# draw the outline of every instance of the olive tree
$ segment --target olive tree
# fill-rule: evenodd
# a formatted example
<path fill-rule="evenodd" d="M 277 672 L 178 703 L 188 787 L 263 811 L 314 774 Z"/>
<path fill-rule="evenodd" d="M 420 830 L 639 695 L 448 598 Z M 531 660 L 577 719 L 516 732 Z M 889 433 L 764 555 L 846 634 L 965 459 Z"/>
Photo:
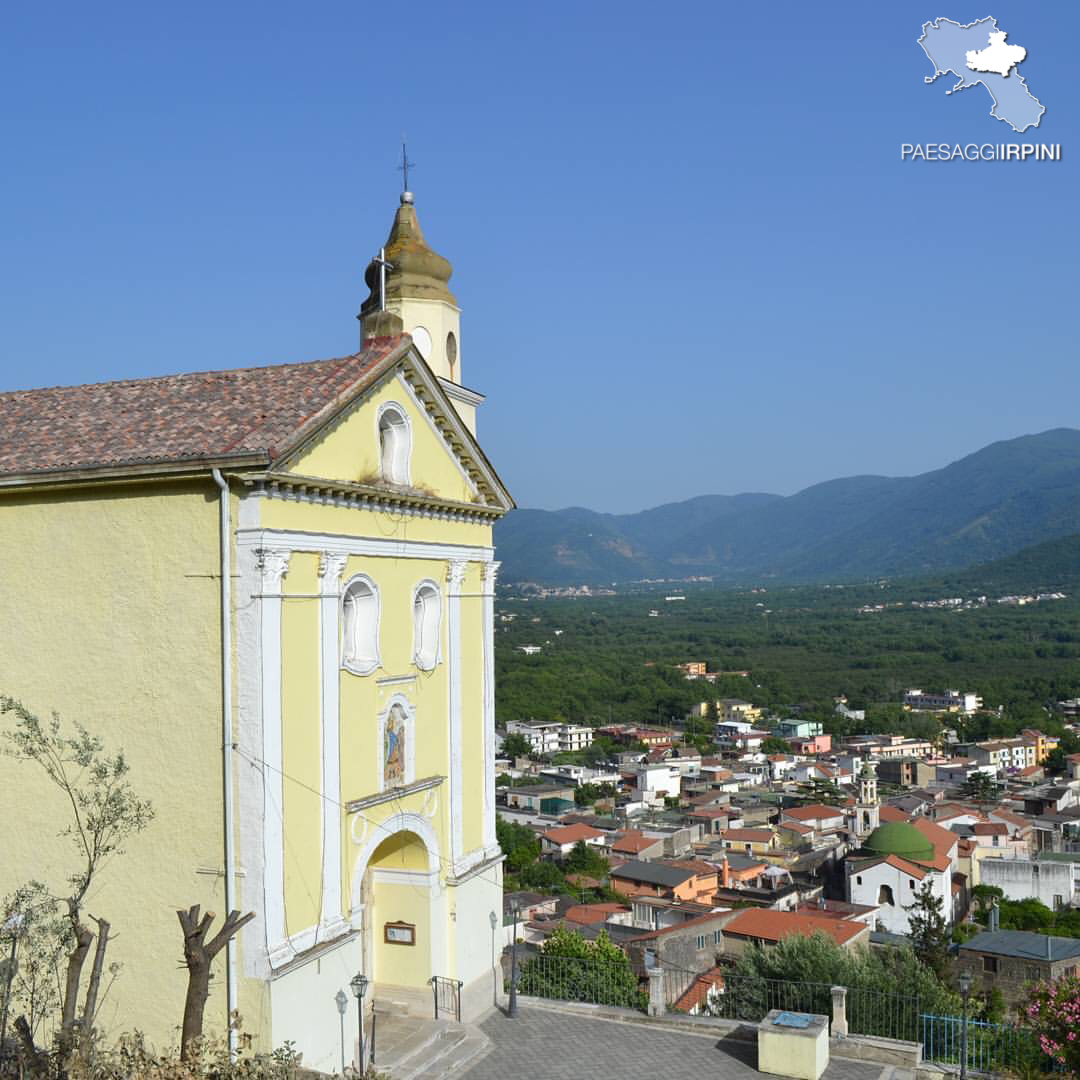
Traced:
<path fill-rule="evenodd" d="M 110 929 L 108 921 L 85 911 L 85 899 L 111 858 L 122 853 L 129 838 L 145 829 L 153 817 L 152 803 L 137 796 L 129 780 L 129 765 L 122 750 L 106 751 L 103 741 L 76 722 L 69 731 L 55 712 L 46 723 L 15 699 L 0 696 L 0 715 L 10 715 L 14 727 L 2 733 L 7 757 L 38 767 L 61 795 L 68 812 L 57 836 L 69 841 L 78 859 L 61 893 L 50 893 L 40 886 L 31 891 L 38 895 L 38 911 L 31 924 L 53 912 L 52 933 L 58 970 L 56 1004 L 61 1012 L 57 1044 L 63 1058 L 71 1054 L 80 1040 L 86 1049 L 99 1005 Z M 35 1056 L 33 1016 L 23 1016 L 16 1021 L 16 1030 L 27 1054 Z M 94 954 L 81 1011 L 79 1001 L 83 972 L 93 947 Z M 47 1003 L 39 997 L 37 1021 L 41 1022 Z"/>

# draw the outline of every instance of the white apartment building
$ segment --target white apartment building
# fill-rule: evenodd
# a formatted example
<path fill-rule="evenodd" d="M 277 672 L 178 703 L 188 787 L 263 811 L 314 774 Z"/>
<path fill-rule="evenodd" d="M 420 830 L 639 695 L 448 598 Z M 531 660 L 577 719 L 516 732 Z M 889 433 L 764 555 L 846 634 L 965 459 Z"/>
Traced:
<path fill-rule="evenodd" d="M 970 756 L 981 764 L 991 764 L 1000 769 L 1022 769 L 1034 766 L 1036 762 L 1036 742 L 1017 738 L 988 741 L 977 744 L 969 750 Z"/>
<path fill-rule="evenodd" d="M 636 797 L 646 804 L 662 803 L 665 797 L 678 797 L 681 791 L 681 775 L 677 766 L 662 763 L 642 765 L 637 769 L 636 788 Z"/>
<path fill-rule="evenodd" d="M 507 734 L 519 734 L 528 739 L 534 753 L 542 755 L 581 750 L 591 745 L 593 738 L 593 731 L 592 727 L 554 722 L 510 721 L 507 726 Z"/>
<path fill-rule="evenodd" d="M 910 688 L 905 691 L 903 701 L 904 706 L 917 711 L 940 711 L 970 714 L 981 708 L 983 704 L 981 697 L 973 692 L 961 692 L 951 688 L 939 694 L 928 693 L 918 688 Z"/>
<path fill-rule="evenodd" d="M 593 729 L 587 726 L 568 724 L 559 725 L 559 751 L 576 751 L 585 749 L 593 743 Z"/>

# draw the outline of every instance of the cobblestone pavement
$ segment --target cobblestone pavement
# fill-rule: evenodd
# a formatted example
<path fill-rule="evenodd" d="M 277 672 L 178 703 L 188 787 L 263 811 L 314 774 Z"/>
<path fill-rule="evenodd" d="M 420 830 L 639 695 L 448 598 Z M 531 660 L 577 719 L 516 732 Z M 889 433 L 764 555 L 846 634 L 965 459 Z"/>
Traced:
<path fill-rule="evenodd" d="M 522 1006 L 516 1021 L 497 1011 L 478 1025 L 493 1043 L 490 1051 L 462 1074 L 465 1080 L 582 1080 L 589 1077 L 616 1078 L 662 1077 L 666 1080 L 706 1080 L 715 1076 L 724 1080 L 762 1080 L 756 1069 L 756 1048 L 752 1043 L 695 1034 L 663 1027 L 628 1023 Z M 893 1071 L 876 1064 L 834 1059 L 822 1080 L 876 1080 Z"/>

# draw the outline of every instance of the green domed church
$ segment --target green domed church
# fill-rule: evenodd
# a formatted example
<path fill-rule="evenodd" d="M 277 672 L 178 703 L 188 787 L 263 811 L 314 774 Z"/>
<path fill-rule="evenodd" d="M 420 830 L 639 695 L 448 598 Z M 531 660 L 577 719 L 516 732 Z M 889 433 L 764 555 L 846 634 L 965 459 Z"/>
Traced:
<path fill-rule="evenodd" d="M 943 912 L 950 923 L 954 919 L 953 882 L 957 859 L 958 839 L 954 834 L 923 817 L 908 819 L 902 812 L 892 807 L 877 808 L 875 799 L 875 826 L 863 835 L 859 849 L 848 856 L 846 863 L 848 899 L 853 903 L 877 906 L 876 929 L 906 935 L 910 932 L 909 911 L 918 891 L 929 881 L 933 891 L 943 902 Z M 859 806 L 859 826 L 867 823 Z M 865 776 L 865 770 L 859 781 L 861 789 Z M 860 790 L 860 805 L 865 801 Z"/>

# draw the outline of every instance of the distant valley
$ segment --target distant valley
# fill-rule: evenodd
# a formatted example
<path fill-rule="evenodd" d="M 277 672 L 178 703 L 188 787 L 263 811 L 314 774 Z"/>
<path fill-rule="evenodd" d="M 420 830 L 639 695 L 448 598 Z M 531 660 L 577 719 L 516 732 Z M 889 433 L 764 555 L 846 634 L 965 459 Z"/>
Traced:
<path fill-rule="evenodd" d="M 604 514 L 577 507 L 557 511 L 517 510 L 497 525 L 495 540 L 503 567 L 499 579 L 508 583 L 577 584 L 621 583 L 648 578 L 683 579 L 700 575 L 721 583 L 857 581 L 884 577 L 939 576 L 1010 556 L 1033 547 L 1080 533 L 1080 430 L 1062 428 L 992 444 L 939 470 L 912 477 L 856 476 L 824 482 L 787 497 L 761 493 L 704 496 L 627 515 Z M 1080 542 L 1040 548 L 1030 557 L 1044 577 L 1071 573 Z M 1047 580 L 1047 588 L 1066 582 Z"/>

